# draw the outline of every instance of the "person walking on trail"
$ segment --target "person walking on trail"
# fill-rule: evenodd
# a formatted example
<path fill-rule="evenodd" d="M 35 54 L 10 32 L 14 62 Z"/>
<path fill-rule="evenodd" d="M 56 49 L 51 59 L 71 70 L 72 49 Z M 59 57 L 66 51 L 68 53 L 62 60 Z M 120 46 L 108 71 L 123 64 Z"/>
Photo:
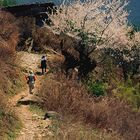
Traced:
<path fill-rule="evenodd" d="M 33 91 L 36 79 L 34 74 L 33 71 L 29 71 L 29 75 L 26 77 L 28 86 L 29 86 L 29 93 L 32 94 L 33 94 Z"/>
<path fill-rule="evenodd" d="M 47 60 L 45 55 L 43 55 L 41 59 L 41 64 L 42 74 L 44 74 L 44 70 L 46 73 L 47 65 Z"/>

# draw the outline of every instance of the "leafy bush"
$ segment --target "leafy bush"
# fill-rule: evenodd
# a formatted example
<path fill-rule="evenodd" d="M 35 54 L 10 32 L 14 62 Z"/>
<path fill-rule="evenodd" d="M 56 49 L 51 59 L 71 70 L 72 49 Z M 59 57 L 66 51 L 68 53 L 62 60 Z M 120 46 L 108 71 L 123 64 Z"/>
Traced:
<path fill-rule="evenodd" d="M 135 85 L 133 85 L 131 80 L 130 79 L 125 83 L 119 83 L 116 89 L 113 90 L 113 93 L 116 94 L 114 95 L 119 97 L 122 98 L 130 103 L 136 108 L 138 108 L 136 109 L 140 108 L 140 83 L 138 83 Z"/>
<path fill-rule="evenodd" d="M 97 97 L 105 95 L 105 84 L 101 82 L 97 82 L 99 81 L 95 82 L 88 82 L 87 86 L 89 91 L 92 93 L 90 94 L 97 96 Z"/>

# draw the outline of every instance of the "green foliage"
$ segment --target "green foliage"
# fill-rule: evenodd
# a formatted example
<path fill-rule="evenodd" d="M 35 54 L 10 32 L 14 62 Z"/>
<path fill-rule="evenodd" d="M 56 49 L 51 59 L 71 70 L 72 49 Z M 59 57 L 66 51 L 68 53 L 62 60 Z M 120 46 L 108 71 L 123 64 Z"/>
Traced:
<path fill-rule="evenodd" d="M 16 0 L 0 0 L 0 6 L 9 6 L 16 5 Z"/>
<path fill-rule="evenodd" d="M 129 78 L 126 83 L 119 83 L 116 89 L 113 90 L 113 93 L 117 96 L 124 99 L 125 100 L 132 104 L 135 108 L 139 108 L 140 106 L 140 83 L 138 83 L 135 85 L 133 85 L 131 80 Z"/>
<path fill-rule="evenodd" d="M 30 108 L 30 111 L 37 114 L 38 115 L 43 116 L 44 115 L 44 111 L 43 110 L 39 105 L 35 105 L 31 104 L 29 110 Z"/>
<path fill-rule="evenodd" d="M 102 82 L 96 81 L 97 82 L 93 81 L 88 81 L 87 83 L 87 87 L 88 89 L 91 93 L 92 94 L 98 97 L 100 96 L 104 96 L 105 94 L 106 85 Z"/>
<path fill-rule="evenodd" d="M 75 28 L 75 22 L 71 20 L 67 20 L 66 23 L 68 27 L 69 30 L 71 31 L 75 30 L 76 26 Z M 67 29 L 64 30 L 67 32 Z"/>
<path fill-rule="evenodd" d="M 122 50 L 109 48 L 108 49 L 104 49 L 104 55 L 109 56 L 112 60 L 113 64 L 117 66 L 117 67 L 122 69 L 123 74 L 123 78 L 126 80 L 128 79 L 129 75 L 132 77 L 136 74 L 140 73 L 139 72 L 139 55 L 140 49 L 139 45 L 133 45 L 135 46 L 131 47 L 131 50 L 124 47 Z"/>
<path fill-rule="evenodd" d="M 78 32 L 78 36 L 81 37 L 82 41 L 81 44 L 86 47 L 90 47 L 91 49 L 96 47 L 96 44 L 102 41 L 103 40 L 100 40 L 98 36 L 96 34 L 92 33 L 92 34 L 81 29 L 78 30 L 78 29 L 74 31 Z"/>
<path fill-rule="evenodd" d="M 100 39 L 97 35 L 93 33 L 89 33 L 88 31 L 84 31 L 84 28 L 77 28 L 76 26 L 76 22 L 72 20 L 66 20 L 67 28 L 65 30 L 66 33 L 68 31 L 76 33 L 79 37 L 81 37 L 82 42 L 80 43 L 84 46 L 87 47 L 91 46 L 89 47 L 94 46 L 96 46 L 97 41 L 98 43 L 102 41 L 101 39 L 100 41 Z"/>

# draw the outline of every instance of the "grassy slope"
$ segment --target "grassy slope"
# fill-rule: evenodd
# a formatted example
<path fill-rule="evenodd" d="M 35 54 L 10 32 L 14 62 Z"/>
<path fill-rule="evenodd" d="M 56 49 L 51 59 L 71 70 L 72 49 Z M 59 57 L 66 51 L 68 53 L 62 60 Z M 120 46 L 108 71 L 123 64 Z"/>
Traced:
<path fill-rule="evenodd" d="M 15 59 L 16 59 L 16 55 L 15 48 L 17 44 L 18 40 L 18 29 L 15 23 L 15 19 L 12 15 L 8 14 L 10 13 L 0 12 L 0 23 L 1 21 L 0 30 L 0 41 L 1 39 L 0 46 L 0 91 L 0 138 L 1 140 L 14 139 L 15 135 L 16 135 L 15 130 L 16 129 L 17 131 L 20 127 L 20 123 L 16 115 L 8 102 L 9 96 L 10 95 L 16 94 L 20 88 L 21 88 L 22 84 L 20 76 L 19 68 L 17 66 Z"/>

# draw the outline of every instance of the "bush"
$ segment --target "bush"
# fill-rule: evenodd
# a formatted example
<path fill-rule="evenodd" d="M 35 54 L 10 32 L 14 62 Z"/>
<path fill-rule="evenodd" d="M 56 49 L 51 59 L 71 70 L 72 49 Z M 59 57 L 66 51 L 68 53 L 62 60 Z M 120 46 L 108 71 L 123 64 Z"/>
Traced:
<path fill-rule="evenodd" d="M 119 97 L 123 99 L 124 100 L 128 101 L 134 108 L 139 109 L 140 107 L 140 93 L 139 95 L 140 88 L 140 84 L 138 83 L 134 85 L 133 83 L 132 85 L 132 81 L 129 79 L 127 82 L 123 83 L 119 83 L 116 88 L 116 89 L 113 90 L 114 95 Z"/>
<path fill-rule="evenodd" d="M 76 82 L 67 80 L 63 74 L 58 74 L 53 77 L 53 79 L 56 79 L 56 81 L 51 79 L 48 80 L 50 80 L 48 84 L 47 82 L 47 86 L 46 83 L 47 81 L 45 79 L 44 85 L 41 90 L 42 96 L 43 101 L 44 99 L 45 106 L 47 106 L 47 109 L 52 110 L 54 110 L 60 112 L 64 114 L 73 114 L 77 115 L 83 113 L 77 108 L 82 105 L 80 104 L 83 103 L 84 103 L 84 99 L 87 98 L 88 98 L 86 92 L 85 88 L 81 86 L 77 83 Z M 63 104 L 63 103 L 65 99 L 65 104 Z M 57 82 L 58 81 L 60 82 Z"/>
<path fill-rule="evenodd" d="M 87 87 L 89 91 L 91 94 L 96 96 L 97 97 L 105 95 L 105 84 L 101 82 L 96 81 L 98 82 L 93 82 L 89 81 L 87 84 Z"/>

